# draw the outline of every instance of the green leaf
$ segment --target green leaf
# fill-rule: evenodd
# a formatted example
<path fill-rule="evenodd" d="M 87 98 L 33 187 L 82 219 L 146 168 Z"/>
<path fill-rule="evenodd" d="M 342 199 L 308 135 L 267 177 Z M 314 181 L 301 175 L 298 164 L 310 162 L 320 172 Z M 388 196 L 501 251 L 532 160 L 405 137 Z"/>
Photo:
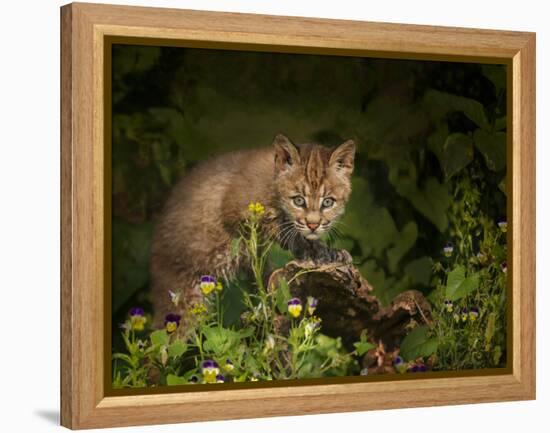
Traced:
<path fill-rule="evenodd" d="M 317 375 L 312 364 L 308 362 L 304 362 L 297 372 L 296 375 L 298 379 L 317 377 Z"/>
<path fill-rule="evenodd" d="M 446 140 L 449 135 L 448 125 L 445 118 L 445 121 L 441 121 L 435 130 L 435 131 L 430 134 L 427 139 L 427 148 L 433 152 L 436 156 L 440 162 L 440 166 L 443 167 L 443 148 Z"/>
<path fill-rule="evenodd" d="M 227 354 L 230 350 L 238 345 L 241 339 L 249 336 L 253 333 L 254 329 L 247 329 L 239 331 L 233 331 L 233 330 L 216 326 L 211 327 L 202 327 L 201 329 L 206 338 L 206 340 L 203 345 L 205 350 L 214 352 L 219 355 Z"/>
<path fill-rule="evenodd" d="M 439 183 L 434 177 L 429 177 L 422 189 L 412 186 L 407 189 L 397 188 L 399 194 L 410 201 L 416 209 L 435 225 L 441 233 L 447 229 L 448 221 L 446 213 L 450 203 L 450 196 L 446 184 Z"/>
<path fill-rule="evenodd" d="M 237 326 L 241 323 L 240 318 L 241 314 L 247 309 L 243 301 L 243 291 L 249 293 L 249 281 L 242 272 L 238 272 L 230 281 L 224 281 L 224 290 L 221 297 L 220 304 L 220 310 L 223 311 L 223 326 L 229 328 L 233 326 Z"/>
<path fill-rule="evenodd" d="M 274 243 L 271 247 L 268 253 L 268 257 L 267 259 L 270 265 L 274 269 L 281 268 L 294 258 L 293 257 L 292 253 L 287 250 L 282 248 L 278 244 Z"/>
<path fill-rule="evenodd" d="M 479 274 L 476 273 L 465 278 L 465 268 L 462 266 L 458 266 L 448 274 L 447 281 L 446 291 L 445 293 L 446 299 L 453 301 L 460 299 L 466 296 L 477 289 L 479 285 Z"/>
<path fill-rule="evenodd" d="M 471 136 L 461 133 L 455 133 L 449 134 L 447 125 L 443 123 L 428 137 L 427 144 L 428 148 L 436 155 L 447 180 L 464 168 L 473 160 L 473 142 Z"/>
<path fill-rule="evenodd" d="M 450 299 L 454 293 L 463 282 L 465 279 L 465 268 L 460 265 L 454 268 L 448 275 L 447 278 L 446 295 L 446 299 Z"/>
<path fill-rule="evenodd" d="M 474 132 L 474 142 L 476 147 L 483 155 L 488 168 L 493 171 L 500 171 L 504 169 L 506 165 L 506 132 L 501 132 L 489 133 L 480 129 L 479 129 Z"/>
<path fill-rule="evenodd" d="M 496 316 L 495 312 L 491 312 L 488 317 L 485 332 L 485 340 L 486 350 L 490 349 L 491 343 L 495 334 Z"/>
<path fill-rule="evenodd" d="M 287 303 L 291 298 L 291 296 L 287 281 L 283 278 L 281 278 L 278 283 L 279 283 L 277 288 L 276 295 L 276 304 L 277 308 L 281 314 L 285 314 L 287 311 Z"/>
<path fill-rule="evenodd" d="M 167 385 L 171 386 L 176 385 L 184 385 L 188 383 L 188 382 L 184 377 L 180 377 L 172 374 L 168 374 L 166 378 Z"/>
<path fill-rule="evenodd" d="M 376 347 L 377 346 L 373 344 L 368 342 L 356 342 L 352 344 L 354 345 L 354 346 L 358 356 L 362 356 L 363 355 L 371 349 Z"/>
<path fill-rule="evenodd" d="M 506 175 L 501 181 L 498 186 L 501 191 L 506 195 Z"/>
<path fill-rule="evenodd" d="M 479 275 L 477 273 L 467 277 L 462 283 L 448 299 L 453 301 L 461 299 L 465 297 L 474 291 L 479 287 Z"/>
<path fill-rule="evenodd" d="M 498 364 L 500 363 L 500 359 L 502 355 L 502 350 L 500 346 L 498 345 L 496 345 L 493 354 L 493 362 L 494 364 Z"/>
<path fill-rule="evenodd" d="M 358 356 L 362 356 L 364 354 L 369 350 L 376 347 L 376 345 L 371 343 L 367 341 L 368 335 L 366 330 L 363 330 L 360 335 L 360 341 L 358 342 L 353 343 L 353 344 L 356 349 Z"/>
<path fill-rule="evenodd" d="M 340 227 L 343 235 L 357 240 L 363 255 L 367 256 L 371 254 L 376 255 L 382 255 L 385 249 L 390 246 L 397 233 L 397 229 L 392 217 L 388 210 L 375 204 L 374 196 L 370 188 L 365 179 L 357 176 L 352 179 L 352 188 L 353 192 L 347 205 L 345 213 Z"/>
<path fill-rule="evenodd" d="M 432 274 L 433 259 L 427 256 L 425 256 L 411 261 L 405 265 L 404 270 L 405 274 L 411 278 L 413 284 L 417 284 L 428 285 Z"/>
<path fill-rule="evenodd" d="M 424 101 L 428 109 L 438 121 L 448 113 L 456 111 L 461 112 L 479 127 L 485 130 L 490 130 L 490 125 L 482 104 L 476 100 L 431 89 L 426 92 Z"/>
<path fill-rule="evenodd" d="M 187 349 L 187 345 L 182 341 L 181 340 L 177 340 L 168 346 L 168 353 L 170 357 L 175 357 L 180 356 L 184 353 L 185 353 Z"/>
<path fill-rule="evenodd" d="M 507 116 L 503 116 L 496 119 L 495 120 L 494 130 L 497 131 L 501 131 L 507 128 Z"/>
<path fill-rule="evenodd" d="M 410 221 L 405 225 L 401 231 L 397 233 L 393 241 L 393 246 L 387 250 L 388 264 L 390 271 L 395 272 L 401 259 L 414 245 L 418 236 L 418 227 L 414 221 Z"/>
<path fill-rule="evenodd" d="M 133 361 L 131 357 L 125 354 L 121 353 L 114 353 L 112 357 L 113 360 L 121 360 L 125 362 L 133 368 L 137 367 L 135 366 L 136 362 Z"/>
<path fill-rule="evenodd" d="M 152 332 L 150 336 L 152 344 L 155 345 L 167 345 L 169 340 L 168 334 L 167 334 L 166 330 L 157 330 Z"/>
<path fill-rule="evenodd" d="M 482 65 L 481 69 L 484 76 L 490 80 L 493 84 L 497 93 L 506 87 L 506 65 Z"/>
<path fill-rule="evenodd" d="M 113 71 L 116 71 L 116 75 L 124 75 L 129 73 L 144 72 L 149 70 L 157 63 L 161 53 L 161 47 L 130 46 L 118 46 L 113 48 Z"/>
<path fill-rule="evenodd" d="M 429 327 L 426 325 L 422 325 L 411 331 L 403 340 L 401 344 L 399 354 L 406 360 L 414 360 L 420 357 L 427 357 L 436 352 L 438 343 L 436 338 L 429 338 L 428 335 Z"/>
<path fill-rule="evenodd" d="M 459 133 L 453 133 L 448 136 L 443 146 L 442 160 L 440 162 L 444 171 L 447 180 L 464 168 L 473 160 L 473 145 L 471 137 L 465 134 Z"/>
<path fill-rule="evenodd" d="M 427 178 L 423 185 L 419 189 L 417 170 L 415 164 L 411 161 L 405 160 L 390 167 L 389 174 L 389 181 L 395 188 L 398 194 L 412 203 L 415 208 L 427 218 L 442 232 L 447 228 L 448 222 L 446 213 L 451 201 L 447 184 L 441 183 L 434 177 Z"/>
<path fill-rule="evenodd" d="M 112 254 L 113 258 L 112 281 L 113 279 L 112 302 L 112 309 L 115 314 L 131 297 L 134 293 L 146 286 L 149 276 L 148 267 L 150 244 L 152 236 L 152 223 L 132 224 L 123 221 L 119 218 L 113 218 L 112 230 L 113 244 L 113 249 Z"/>
<path fill-rule="evenodd" d="M 374 288 L 374 293 L 384 305 L 388 305 L 391 301 L 394 295 L 392 288 L 395 286 L 396 278 L 389 276 L 387 276 L 385 270 L 378 264 L 376 260 L 372 259 L 367 261 L 361 265 L 359 269 L 362 276 L 366 278 Z"/>
<path fill-rule="evenodd" d="M 156 161 L 156 164 L 159 171 L 160 176 L 163 181 L 167 186 L 171 186 L 172 184 L 172 174 L 171 167 L 169 166 L 165 163 L 161 161 Z"/>

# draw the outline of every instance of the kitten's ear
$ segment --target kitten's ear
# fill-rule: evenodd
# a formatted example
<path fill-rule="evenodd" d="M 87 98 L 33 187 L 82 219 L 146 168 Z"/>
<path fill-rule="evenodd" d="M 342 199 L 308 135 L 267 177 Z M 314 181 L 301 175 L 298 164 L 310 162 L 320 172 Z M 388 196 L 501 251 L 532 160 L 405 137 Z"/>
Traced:
<path fill-rule="evenodd" d="M 276 172 L 282 171 L 293 165 L 300 163 L 300 158 L 298 150 L 294 144 L 283 134 L 277 134 L 274 139 L 273 144 L 275 151 L 275 166 Z"/>
<path fill-rule="evenodd" d="M 354 162 L 356 147 L 354 141 L 350 139 L 346 141 L 333 150 L 329 162 L 329 167 L 330 167 L 343 172 L 349 176 L 352 172 L 354 167 Z"/>

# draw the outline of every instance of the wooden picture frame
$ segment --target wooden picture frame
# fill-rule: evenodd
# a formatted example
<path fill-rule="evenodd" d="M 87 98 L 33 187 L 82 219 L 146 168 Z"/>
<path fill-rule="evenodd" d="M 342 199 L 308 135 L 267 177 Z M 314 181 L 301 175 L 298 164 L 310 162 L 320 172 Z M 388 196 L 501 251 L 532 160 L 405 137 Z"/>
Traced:
<path fill-rule="evenodd" d="M 61 424 L 72 429 L 101 427 L 369 410 L 376 409 L 535 399 L 535 35 L 531 33 L 255 15 L 75 3 L 61 8 L 61 289 Z M 509 368 L 501 375 L 431 375 L 402 380 L 267 387 L 121 396 L 105 395 L 105 315 L 108 310 L 104 293 L 109 228 L 105 198 L 108 179 L 105 148 L 105 106 L 110 102 L 106 96 L 104 76 L 107 42 L 111 37 L 168 40 L 179 46 L 233 46 L 245 50 L 255 50 L 418 59 L 505 63 L 508 67 L 508 88 L 510 109 L 508 154 L 509 220 L 509 270 L 511 326 Z"/>

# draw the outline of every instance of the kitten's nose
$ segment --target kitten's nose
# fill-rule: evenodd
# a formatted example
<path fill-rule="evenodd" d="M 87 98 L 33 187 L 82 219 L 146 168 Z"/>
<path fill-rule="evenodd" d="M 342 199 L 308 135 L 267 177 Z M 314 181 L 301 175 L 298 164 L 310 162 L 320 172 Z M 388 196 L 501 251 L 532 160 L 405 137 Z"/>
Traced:
<path fill-rule="evenodd" d="M 314 231 L 319 227 L 319 223 L 307 222 L 306 224 L 308 228 L 312 231 Z"/>

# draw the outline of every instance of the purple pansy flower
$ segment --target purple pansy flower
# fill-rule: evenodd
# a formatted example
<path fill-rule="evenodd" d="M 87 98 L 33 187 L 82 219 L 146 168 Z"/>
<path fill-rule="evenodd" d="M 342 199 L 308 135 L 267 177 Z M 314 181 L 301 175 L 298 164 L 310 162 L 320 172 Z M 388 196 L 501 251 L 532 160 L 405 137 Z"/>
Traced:
<path fill-rule="evenodd" d="M 134 307 L 129 310 L 130 322 L 130 327 L 132 330 L 141 331 L 143 330 L 146 322 L 146 317 L 144 316 L 144 312 L 143 308 L 139 307 Z"/>
<path fill-rule="evenodd" d="M 301 302 L 299 298 L 293 298 L 288 301 L 287 306 L 288 304 L 288 311 L 291 316 L 295 318 L 299 317 L 301 313 L 302 309 L 302 306 Z"/>
<path fill-rule="evenodd" d="M 215 289 L 216 285 L 216 280 L 214 276 L 208 275 L 202 275 L 200 281 L 200 288 L 204 295 L 208 295 L 209 294 Z"/>
<path fill-rule="evenodd" d="M 316 298 L 309 296 L 307 299 L 307 310 L 309 315 L 313 315 L 316 309 L 318 304 L 318 300 Z"/>
<path fill-rule="evenodd" d="M 216 374 L 216 383 L 223 383 L 225 382 L 225 378 L 222 374 L 218 374 L 217 376 Z"/>
<path fill-rule="evenodd" d="M 167 332 L 170 333 L 174 332 L 180 324 L 181 316 L 177 314 L 171 313 L 167 315 L 166 314 L 164 323 Z"/>
<path fill-rule="evenodd" d="M 143 308 L 139 307 L 134 307 L 130 309 L 129 314 L 131 317 L 134 316 L 142 316 L 144 315 L 144 311 Z"/>

